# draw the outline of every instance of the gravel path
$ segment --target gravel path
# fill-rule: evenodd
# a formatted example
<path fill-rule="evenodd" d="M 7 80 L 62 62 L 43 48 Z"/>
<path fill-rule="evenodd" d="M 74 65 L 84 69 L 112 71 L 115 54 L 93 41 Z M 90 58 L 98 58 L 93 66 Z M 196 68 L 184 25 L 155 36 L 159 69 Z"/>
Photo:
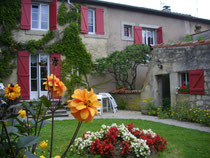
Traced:
<path fill-rule="evenodd" d="M 136 111 L 132 111 L 118 110 L 119 111 L 115 113 L 109 112 L 105 112 L 101 115 L 103 116 L 96 116 L 95 119 L 102 119 L 106 118 L 113 119 L 138 119 L 151 121 L 155 122 L 159 122 L 165 124 L 172 125 L 185 128 L 198 130 L 201 131 L 209 132 L 210 134 L 210 127 L 202 126 L 201 124 L 188 122 L 184 122 L 175 120 L 167 119 L 160 119 L 157 117 L 145 115 L 142 115 L 141 112 Z M 61 118 L 54 118 L 57 120 L 63 120 L 74 119 L 70 114 L 69 117 Z"/>

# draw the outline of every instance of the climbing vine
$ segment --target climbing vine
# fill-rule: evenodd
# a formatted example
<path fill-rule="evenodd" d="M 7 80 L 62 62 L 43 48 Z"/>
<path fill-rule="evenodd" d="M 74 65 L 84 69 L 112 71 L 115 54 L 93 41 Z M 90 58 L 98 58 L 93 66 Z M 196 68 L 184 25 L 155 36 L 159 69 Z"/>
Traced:
<path fill-rule="evenodd" d="M 86 74 L 90 72 L 93 63 L 91 59 L 91 55 L 87 51 L 84 44 L 83 45 L 82 40 L 79 35 L 80 33 L 80 21 L 81 15 L 77 11 L 79 10 L 79 6 L 77 4 L 72 10 L 68 11 L 68 10 L 65 3 L 63 2 L 60 6 L 58 12 L 58 21 L 59 25 L 64 25 L 68 24 L 68 26 L 64 29 L 63 34 L 63 39 L 59 42 L 55 43 L 48 48 L 43 51 L 51 53 L 54 52 L 59 52 L 66 58 L 62 61 L 61 66 L 61 73 L 63 82 L 64 82 L 68 89 L 68 94 L 72 94 L 72 93 L 75 88 L 76 87 L 81 86 L 85 84 L 88 84 L 88 82 Z"/>
<path fill-rule="evenodd" d="M 61 53 L 64 58 L 61 63 L 61 71 L 62 79 L 68 89 L 70 95 L 76 86 L 80 86 L 88 83 L 86 74 L 90 72 L 92 65 L 91 55 L 87 51 L 79 35 L 80 33 L 80 20 L 81 16 L 79 12 L 81 6 L 77 5 L 69 10 L 67 7 L 67 3 L 63 2 L 60 6 L 58 10 L 57 20 L 60 26 L 66 26 L 62 33 L 61 31 L 58 35 L 63 37 L 48 47 L 46 44 L 55 37 L 58 32 L 54 31 L 49 31 L 39 40 L 30 40 L 25 43 L 17 42 L 13 39 L 12 30 L 18 30 L 20 21 L 21 13 L 21 0 L 7 0 L 5 1 L 0 1 L 0 30 L 1 28 L 0 39 L 1 54 L 0 57 L 0 83 L 3 78 L 10 76 L 12 72 L 15 67 L 13 60 L 16 56 L 18 50 L 27 50 L 31 53 L 35 53 L 36 50 L 44 50 L 44 52 L 52 53 L 56 52 Z"/>

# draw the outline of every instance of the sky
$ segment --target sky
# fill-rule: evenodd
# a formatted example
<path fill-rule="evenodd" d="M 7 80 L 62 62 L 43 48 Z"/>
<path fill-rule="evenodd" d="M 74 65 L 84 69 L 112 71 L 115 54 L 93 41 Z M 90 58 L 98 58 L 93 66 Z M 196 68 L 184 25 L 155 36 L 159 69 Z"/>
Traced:
<path fill-rule="evenodd" d="M 106 1 L 118 3 L 130 5 L 143 7 L 150 8 L 154 9 L 161 10 L 162 7 L 165 3 L 165 5 L 169 5 L 171 7 L 171 11 L 185 14 L 189 14 L 193 16 L 210 20 L 210 0 L 104 0 L 102 1 Z"/>

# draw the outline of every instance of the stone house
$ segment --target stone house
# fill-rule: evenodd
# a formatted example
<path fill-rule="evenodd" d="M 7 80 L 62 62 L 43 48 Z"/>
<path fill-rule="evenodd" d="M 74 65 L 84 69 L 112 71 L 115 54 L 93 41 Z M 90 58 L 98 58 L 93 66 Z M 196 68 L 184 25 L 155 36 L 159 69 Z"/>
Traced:
<path fill-rule="evenodd" d="M 210 54 L 210 40 L 197 42 L 166 45 L 160 45 L 154 46 L 152 59 L 150 63 L 148 72 L 142 92 L 140 95 L 141 101 L 147 97 L 152 97 L 154 101 L 156 106 L 163 106 L 163 98 L 169 98 L 172 106 L 178 103 L 189 102 L 192 106 L 210 109 Z M 189 87 L 189 91 L 184 94 L 178 89 L 183 85 L 184 81 Z"/>
<path fill-rule="evenodd" d="M 130 6 L 102 1 L 92 0 L 72 0 L 71 2 L 67 0 L 65 5 L 69 8 L 72 7 L 72 3 L 77 3 L 81 4 L 81 38 L 87 49 L 91 53 L 94 60 L 98 58 L 104 57 L 116 50 L 122 50 L 127 46 L 133 44 L 147 44 L 153 46 L 157 44 L 165 43 L 169 40 L 180 40 L 184 38 L 185 34 L 194 34 L 195 26 L 199 26 L 201 32 L 210 28 L 210 20 L 203 19 L 181 14 L 164 11 L 160 11 L 146 8 Z M 57 24 L 57 11 L 63 0 L 21 0 L 21 13 L 20 30 L 13 30 L 13 36 L 16 41 L 25 43 L 29 40 L 40 40 L 48 30 L 55 30 L 59 36 L 50 41 L 47 45 L 50 45 L 58 40 L 62 33 L 64 27 Z M 17 83 L 21 86 L 23 99 L 27 100 L 36 98 L 47 93 L 42 85 L 41 87 L 44 78 L 50 73 L 51 62 L 53 57 L 57 57 L 60 61 L 62 58 L 60 54 L 56 53 L 49 55 L 40 51 L 33 55 L 27 50 L 19 51 L 17 57 L 17 69 L 15 69 L 10 77 L 3 80 L 3 84 L 13 83 Z M 138 69 L 137 80 L 137 89 L 141 89 L 147 70 L 147 66 L 143 65 Z M 93 75 L 89 75 L 90 84 L 99 83 L 110 79 L 110 74 L 106 74 L 99 77 Z M 110 91 L 114 89 L 114 81 L 102 86 L 103 91 Z M 56 76 L 60 77 L 60 65 L 55 69 Z M 42 67 L 37 63 L 43 62 Z M 48 74 L 45 73 L 47 69 Z"/>

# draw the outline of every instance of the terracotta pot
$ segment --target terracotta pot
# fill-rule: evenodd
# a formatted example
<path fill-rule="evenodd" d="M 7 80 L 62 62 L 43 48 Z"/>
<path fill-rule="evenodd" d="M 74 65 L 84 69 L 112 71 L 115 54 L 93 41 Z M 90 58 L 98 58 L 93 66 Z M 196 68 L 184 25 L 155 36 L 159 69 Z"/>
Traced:
<path fill-rule="evenodd" d="M 189 94 L 189 92 L 180 91 L 177 93 L 182 94 Z"/>

